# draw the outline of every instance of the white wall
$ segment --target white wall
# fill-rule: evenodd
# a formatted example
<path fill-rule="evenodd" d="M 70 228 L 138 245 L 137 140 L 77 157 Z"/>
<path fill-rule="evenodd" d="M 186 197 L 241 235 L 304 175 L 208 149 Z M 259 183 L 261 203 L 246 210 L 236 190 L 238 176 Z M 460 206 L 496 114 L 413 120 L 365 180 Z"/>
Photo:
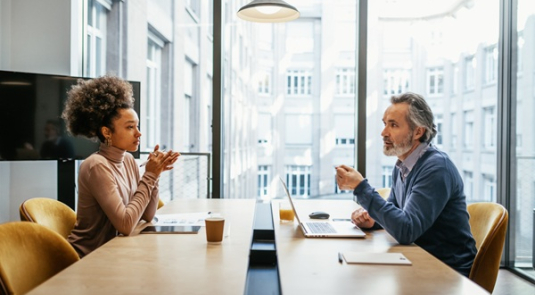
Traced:
<path fill-rule="evenodd" d="M 78 19 L 81 27 L 81 18 L 74 13 L 79 13 L 79 5 L 77 0 L 49 0 L 45 1 L 25 0 L 0 0 L 0 70 L 4 70 L 67 75 L 76 75 L 80 73 L 72 73 L 71 58 L 78 59 L 72 52 L 76 53 L 79 49 L 79 40 L 73 40 L 72 27 L 72 21 Z M 40 197 L 57 198 L 57 165 L 55 161 L 14 161 L 12 162 L 0 162 L 0 222 L 19 220 L 18 208 L 23 200 L 33 197 Z"/>

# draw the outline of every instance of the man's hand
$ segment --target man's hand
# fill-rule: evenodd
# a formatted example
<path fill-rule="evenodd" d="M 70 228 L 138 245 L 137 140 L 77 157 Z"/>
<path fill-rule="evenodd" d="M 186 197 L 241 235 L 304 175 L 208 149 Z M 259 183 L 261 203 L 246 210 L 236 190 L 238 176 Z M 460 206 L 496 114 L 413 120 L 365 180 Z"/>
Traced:
<path fill-rule="evenodd" d="M 354 190 L 360 183 L 363 179 L 363 176 L 359 172 L 352 168 L 344 165 L 335 168 L 336 170 L 336 176 L 338 187 L 342 190 Z"/>
<path fill-rule="evenodd" d="M 372 228 L 375 223 L 374 219 L 371 218 L 368 213 L 364 208 L 360 207 L 352 213 L 351 218 L 352 222 L 356 225 L 361 228 Z"/>

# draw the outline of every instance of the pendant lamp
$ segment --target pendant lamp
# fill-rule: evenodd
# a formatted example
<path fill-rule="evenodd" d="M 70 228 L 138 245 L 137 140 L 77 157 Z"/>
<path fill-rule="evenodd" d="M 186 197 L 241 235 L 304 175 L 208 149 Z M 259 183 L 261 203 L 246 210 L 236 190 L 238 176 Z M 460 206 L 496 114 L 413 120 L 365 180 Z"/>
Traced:
<path fill-rule="evenodd" d="M 300 15 L 299 11 L 294 7 L 281 0 L 254 0 L 241 8 L 237 13 L 238 17 L 248 21 L 266 23 L 285 22 L 297 19 Z"/>

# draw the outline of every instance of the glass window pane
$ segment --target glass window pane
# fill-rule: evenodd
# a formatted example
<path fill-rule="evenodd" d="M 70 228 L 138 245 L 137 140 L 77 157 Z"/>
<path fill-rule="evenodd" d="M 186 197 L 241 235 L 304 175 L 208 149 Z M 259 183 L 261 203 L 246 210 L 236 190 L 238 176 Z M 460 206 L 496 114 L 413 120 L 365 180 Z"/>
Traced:
<path fill-rule="evenodd" d="M 513 249 L 514 257 L 511 257 L 515 266 L 527 271 L 535 278 L 533 271 L 535 265 L 533 248 L 535 208 L 535 174 L 533 170 L 535 163 L 535 134 L 532 127 L 535 123 L 535 118 L 533 114 L 535 109 L 535 80 L 532 75 L 535 71 L 534 55 L 535 49 L 535 2 L 530 0 L 518 0 L 517 15 L 517 45 L 514 49 L 513 62 L 516 58 L 518 67 L 516 75 L 513 75 L 513 80 L 516 76 L 516 98 L 514 102 L 516 106 L 516 114 L 512 115 L 515 119 L 511 133 L 516 135 L 515 139 L 516 148 L 511 159 L 512 167 L 516 167 L 516 173 L 512 174 L 516 177 L 511 185 L 512 189 L 512 206 L 510 213 L 510 222 L 512 231 Z"/>
<path fill-rule="evenodd" d="M 398 1 L 369 1 L 368 23 L 378 24 L 368 27 L 368 36 L 379 36 L 368 40 L 368 62 L 367 81 L 382 81 L 382 83 L 368 84 L 367 125 L 366 176 L 373 187 L 380 187 L 385 181 L 383 167 L 392 167 L 398 158 L 383 156 L 381 134 L 382 118 L 384 111 L 390 104 L 390 95 L 399 93 L 397 85 L 411 85 L 410 88 L 402 88 L 402 92 L 410 91 L 423 95 L 432 109 L 439 133 L 433 142 L 452 159 L 463 177 L 468 203 L 483 200 L 496 202 L 494 190 L 496 183 L 496 148 L 488 148 L 483 144 L 485 132 L 488 128 L 488 147 L 492 146 L 493 138 L 491 133 L 496 133 L 496 121 L 489 112 L 487 120 L 483 115 L 484 110 L 497 106 L 498 90 L 497 84 L 483 85 L 486 68 L 484 64 L 486 47 L 496 46 L 499 35 L 499 0 L 473 0 L 470 5 L 448 6 L 439 11 L 433 1 L 404 1 L 402 7 Z M 497 67 L 487 68 L 497 77 Z M 479 20 L 477 26 L 472 25 L 475 18 Z M 455 91 L 456 85 L 462 85 L 460 91 Z M 375 98 L 376 93 L 388 94 Z"/>

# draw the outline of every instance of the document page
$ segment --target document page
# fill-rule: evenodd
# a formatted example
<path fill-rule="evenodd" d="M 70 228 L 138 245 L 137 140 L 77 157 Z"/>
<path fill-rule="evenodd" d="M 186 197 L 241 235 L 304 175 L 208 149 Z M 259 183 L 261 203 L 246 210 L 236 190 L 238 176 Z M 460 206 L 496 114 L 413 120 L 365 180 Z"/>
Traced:
<path fill-rule="evenodd" d="M 217 215 L 210 212 L 197 212 L 193 213 L 169 214 L 156 214 L 152 221 L 152 225 L 163 225 L 184 226 L 205 226 L 204 220 L 208 217 Z"/>
<path fill-rule="evenodd" d="M 345 260 L 348 264 L 391 264 L 408 265 L 412 265 L 411 261 L 406 258 L 402 253 L 373 253 L 351 252 L 344 252 L 343 256 Z"/>

